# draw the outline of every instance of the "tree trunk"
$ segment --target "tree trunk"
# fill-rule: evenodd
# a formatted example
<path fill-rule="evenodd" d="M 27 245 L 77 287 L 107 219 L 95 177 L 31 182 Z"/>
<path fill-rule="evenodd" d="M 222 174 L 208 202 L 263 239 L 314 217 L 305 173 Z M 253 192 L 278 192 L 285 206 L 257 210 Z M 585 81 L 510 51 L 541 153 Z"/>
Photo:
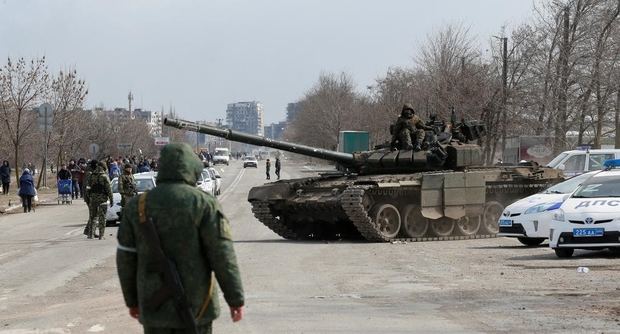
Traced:
<path fill-rule="evenodd" d="M 615 147 L 616 149 L 620 149 L 620 80 L 618 80 L 617 83 L 618 87 L 617 88 L 616 96 L 615 117 Z"/>

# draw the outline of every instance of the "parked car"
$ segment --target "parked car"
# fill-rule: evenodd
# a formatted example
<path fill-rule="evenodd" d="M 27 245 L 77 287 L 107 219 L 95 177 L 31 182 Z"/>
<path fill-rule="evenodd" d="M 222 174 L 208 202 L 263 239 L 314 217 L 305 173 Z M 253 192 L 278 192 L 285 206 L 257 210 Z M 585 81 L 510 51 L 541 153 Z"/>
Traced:
<path fill-rule="evenodd" d="M 113 195 L 113 205 L 108 207 L 106 214 L 106 222 L 111 223 L 119 221 L 120 219 L 121 205 L 120 207 L 121 197 L 118 187 L 118 178 L 114 178 L 111 182 L 111 184 Z M 156 180 L 157 172 L 147 172 L 143 173 L 134 174 L 134 178 L 136 182 L 136 189 L 139 194 L 154 188 L 156 184 Z"/>
<path fill-rule="evenodd" d="M 221 176 L 218 171 L 214 168 L 212 167 L 207 168 L 207 169 L 211 175 L 213 181 L 214 179 L 215 183 L 215 195 L 220 195 L 221 191 Z"/>
<path fill-rule="evenodd" d="M 253 167 L 257 168 L 258 166 L 258 162 L 256 158 L 252 156 L 247 156 L 243 158 L 243 166 L 244 168 L 249 167 Z"/>
<path fill-rule="evenodd" d="M 603 170 L 603 162 L 614 159 L 620 159 L 620 149 L 593 149 L 591 150 L 574 150 L 562 152 L 546 165 L 550 167 L 563 170 L 565 176 L 573 176 L 581 174 L 588 171 Z"/>
<path fill-rule="evenodd" d="M 554 215 L 550 233 L 550 246 L 555 252 L 558 257 L 571 257 L 576 249 L 602 249 L 607 248 L 616 253 L 620 253 L 620 160 L 612 160 L 605 163 L 609 168 L 594 175 L 582 183 L 574 193 L 559 206 Z"/>
<path fill-rule="evenodd" d="M 215 196 L 215 182 L 212 178 L 208 170 L 203 170 L 199 177 L 197 181 L 197 187 L 203 191 Z"/>
<path fill-rule="evenodd" d="M 511 237 L 516 238 L 523 244 L 529 246 L 539 245 L 545 240 L 549 238 L 550 226 L 553 216 L 553 210 L 548 210 L 568 197 L 581 184 L 599 171 L 595 171 L 579 175 L 557 184 L 539 193 L 529 196 L 511 204 L 505 208 L 498 221 L 499 229 L 498 236 Z"/>

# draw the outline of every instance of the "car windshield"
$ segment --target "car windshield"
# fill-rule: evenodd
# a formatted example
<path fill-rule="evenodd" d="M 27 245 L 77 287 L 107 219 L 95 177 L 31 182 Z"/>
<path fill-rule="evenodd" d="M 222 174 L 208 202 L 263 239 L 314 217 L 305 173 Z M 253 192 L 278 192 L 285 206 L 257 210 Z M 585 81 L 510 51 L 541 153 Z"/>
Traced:
<path fill-rule="evenodd" d="M 202 181 L 205 182 L 211 180 L 211 177 L 208 171 L 203 171 L 202 174 Z"/>
<path fill-rule="evenodd" d="M 243 160 L 246 161 L 254 161 L 257 160 L 253 157 L 244 157 Z"/>
<path fill-rule="evenodd" d="M 620 197 L 620 177 L 616 176 L 600 176 L 598 177 L 593 177 L 584 182 L 571 197 L 575 198 L 590 198 L 613 197 Z"/>
<path fill-rule="evenodd" d="M 135 179 L 137 192 L 144 192 L 152 189 L 156 186 L 151 178 L 147 178 L 145 179 Z M 118 187 L 118 179 L 114 179 L 111 184 L 112 190 L 112 192 L 117 193 L 119 192 Z"/>
<path fill-rule="evenodd" d="M 560 154 L 547 164 L 547 166 L 552 168 L 556 168 L 559 164 L 568 154 L 569 153 L 562 153 Z"/>
<path fill-rule="evenodd" d="M 569 179 L 563 182 L 557 184 L 542 192 L 548 194 L 566 194 L 571 193 L 581 184 L 595 173 L 585 173 L 587 174 L 582 174 Z"/>
<path fill-rule="evenodd" d="M 215 151 L 214 155 L 221 156 L 228 155 L 228 151 L 224 150 L 215 150 Z"/>

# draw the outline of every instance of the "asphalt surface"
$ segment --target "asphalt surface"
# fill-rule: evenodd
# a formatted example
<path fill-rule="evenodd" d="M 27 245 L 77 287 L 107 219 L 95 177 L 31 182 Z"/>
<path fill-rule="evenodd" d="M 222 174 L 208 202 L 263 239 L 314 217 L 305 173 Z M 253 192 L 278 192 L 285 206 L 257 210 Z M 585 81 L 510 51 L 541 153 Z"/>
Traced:
<path fill-rule="evenodd" d="M 560 260 L 546 247 L 525 248 L 512 239 L 501 238 L 463 241 L 381 244 L 357 242 L 293 242 L 282 239 L 258 222 L 253 216 L 246 198 L 249 188 L 265 182 L 264 167 L 243 169 L 240 162 L 234 162 L 229 166 L 217 166 L 223 176 L 222 207 L 231 222 L 246 293 L 245 319 L 238 323 L 232 323 L 224 302 L 221 316 L 214 324 L 214 332 L 221 333 L 528 333 L 534 332 L 620 333 L 620 261 L 607 252 L 578 251 L 573 259 Z M 88 214 L 84 202 L 75 201 L 72 205 L 43 205 L 31 214 L 16 213 L 0 216 L 0 333 L 141 333 L 141 326 L 128 315 L 123 302 L 115 269 L 116 227 L 107 227 L 105 240 L 88 240 L 81 234 Z M 314 167 L 283 161 L 283 178 L 307 176 Z M 589 267 L 589 273 L 577 273 L 578 266 Z"/>

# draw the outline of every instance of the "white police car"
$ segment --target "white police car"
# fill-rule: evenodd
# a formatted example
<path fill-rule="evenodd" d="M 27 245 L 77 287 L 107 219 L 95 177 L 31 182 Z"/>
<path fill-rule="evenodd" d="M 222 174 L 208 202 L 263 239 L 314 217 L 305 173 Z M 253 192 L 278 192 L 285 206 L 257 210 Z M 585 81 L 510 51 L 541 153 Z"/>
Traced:
<path fill-rule="evenodd" d="M 550 246 L 555 252 L 558 257 L 571 257 L 575 249 L 601 249 L 608 248 L 615 252 L 620 251 L 620 160 L 610 160 L 605 162 L 606 169 L 595 174 L 590 178 L 582 183 L 577 189 L 560 207 L 554 214 L 550 232 Z"/>
<path fill-rule="evenodd" d="M 595 171 L 579 175 L 557 184 L 539 193 L 529 196 L 507 206 L 504 210 L 498 221 L 499 231 L 498 236 L 511 237 L 516 238 L 523 244 L 529 246 L 539 245 L 545 240 L 549 238 L 550 224 L 553 217 L 554 208 L 557 208 L 559 203 L 563 202 L 579 185 L 599 171 Z"/>

